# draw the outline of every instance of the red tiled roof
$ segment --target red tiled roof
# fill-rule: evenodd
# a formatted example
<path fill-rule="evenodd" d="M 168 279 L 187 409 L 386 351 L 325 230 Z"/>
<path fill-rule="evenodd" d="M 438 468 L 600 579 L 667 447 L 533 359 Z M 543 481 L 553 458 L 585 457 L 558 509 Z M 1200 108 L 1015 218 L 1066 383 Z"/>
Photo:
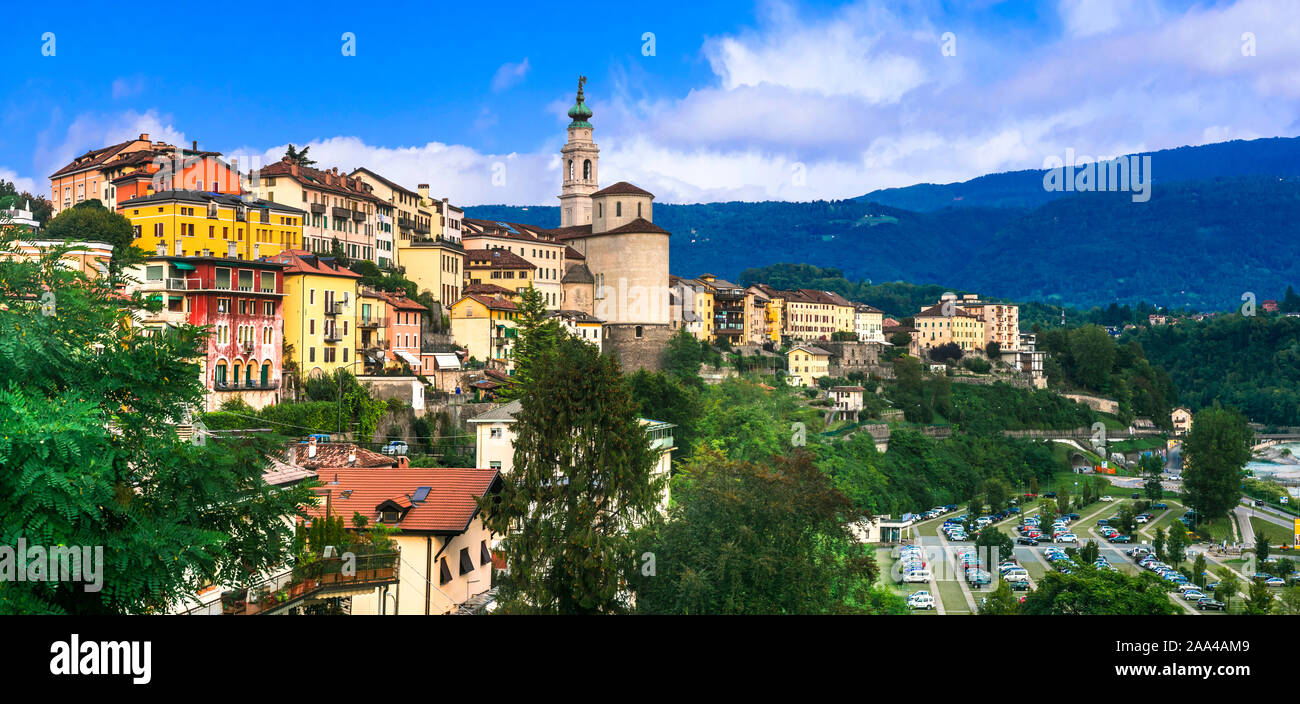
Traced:
<path fill-rule="evenodd" d="M 86 153 L 77 157 L 73 161 L 58 170 L 49 177 L 53 179 L 62 175 L 99 166 L 107 162 L 117 155 L 121 150 L 137 140 L 131 139 L 123 142 L 96 150 L 90 150 Z"/>
<path fill-rule="evenodd" d="M 953 311 L 952 315 L 945 315 L 942 310 L 942 303 L 936 304 L 923 310 L 913 317 L 959 317 L 976 318 L 979 317 L 964 310 L 954 301 Z"/>
<path fill-rule="evenodd" d="M 592 232 L 592 227 L 589 223 L 585 225 L 578 225 L 548 230 L 549 234 L 559 241 L 590 236 Z"/>
<path fill-rule="evenodd" d="M 286 265 L 284 271 L 285 275 L 298 274 L 307 274 L 355 278 L 360 279 L 361 275 L 354 272 L 333 262 L 323 260 L 315 254 L 304 250 L 286 250 L 282 252 L 267 258 L 268 260 L 281 263 Z"/>
<path fill-rule="evenodd" d="M 374 196 L 369 185 L 354 177 L 303 166 L 297 166 L 297 177 L 293 172 L 293 164 L 283 159 L 264 167 L 260 171 L 261 178 L 269 176 L 290 178 L 313 189 L 334 193 L 347 197 L 375 202 L 382 202 L 378 197 Z"/>
<path fill-rule="evenodd" d="M 356 467 L 363 468 L 394 467 L 398 464 L 394 458 L 362 448 L 350 443 L 317 443 L 315 457 L 309 457 L 309 444 L 299 443 L 290 447 L 291 459 L 295 460 L 292 464 L 306 469 L 319 470 L 324 467 Z M 349 456 L 355 453 L 356 461 L 354 465 L 349 465 Z"/>
<path fill-rule="evenodd" d="M 637 218 L 621 226 L 599 233 L 592 233 L 600 235 L 631 233 L 651 233 L 670 234 L 669 232 L 647 220 L 643 218 Z"/>
<path fill-rule="evenodd" d="M 402 532 L 427 532 L 441 534 L 456 534 L 464 532 L 478 513 L 477 500 L 487 495 L 498 481 L 498 469 L 412 468 L 385 470 L 343 468 L 320 471 L 322 486 L 318 492 L 322 496 L 317 506 L 307 512 L 314 517 L 324 515 L 326 494 L 329 498 L 331 512 L 348 521 L 355 511 L 374 521 L 378 516 L 376 508 L 390 500 L 406 509 L 396 525 Z M 418 503 L 412 500 L 418 489 L 429 488 L 427 497 Z"/>
<path fill-rule="evenodd" d="M 565 253 L 564 255 L 566 259 L 585 260 L 585 256 L 570 245 L 565 245 Z"/>
<path fill-rule="evenodd" d="M 501 249 L 468 249 L 466 253 L 466 267 L 474 266 L 491 268 L 530 269 L 536 269 L 537 267 L 522 257 L 509 251 Z"/>
<path fill-rule="evenodd" d="M 608 195 L 633 195 L 653 197 L 653 194 L 625 181 L 620 181 L 596 192 L 592 194 L 592 197 Z"/>
<path fill-rule="evenodd" d="M 496 295 L 502 295 L 511 296 L 516 295 L 515 291 L 493 284 L 469 284 L 464 287 L 462 292 L 467 295 L 474 294 L 491 296 Z"/>
<path fill-rule="evenodd" d="M 510 300 L 502 297 L 499 295 L 489 296 L 478 294 L 467 294 L 462 296 L 462 300 L 468 298 L 480 303 L 491 309 L 506 310 L 517 310 L 516 304 Z"/>
<path fill-rule="evenodd" d="M 370 294 L 382 299 L 391 307 L 398 310 L 404 310 L 428 312 L 428 309 L 423 305 L 406 297 L 397 293 L 384 291 L 375 291 Z"/>

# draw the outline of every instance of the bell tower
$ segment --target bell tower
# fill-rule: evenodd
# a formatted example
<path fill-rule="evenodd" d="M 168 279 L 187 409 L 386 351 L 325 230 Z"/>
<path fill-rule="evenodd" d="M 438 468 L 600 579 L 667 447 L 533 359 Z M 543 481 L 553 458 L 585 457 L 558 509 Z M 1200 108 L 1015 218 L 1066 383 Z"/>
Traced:
<path fill-rule="evenodd" d="M 591 195 L 598 190 L 597 168 L 598 164 L 598 149 L 593 140 L 593 127 L 589 121 L 594 113 L 585 104 L 584 92 L 585 76 L 580 76 L 575 104 L 567 111 L 571 121 L 568 127 L 568 139 L 561 151 L 562 183 L 562 193 L 558 196 L 561 201 L 561 227 L 592 224 L 592 204 Z"/>

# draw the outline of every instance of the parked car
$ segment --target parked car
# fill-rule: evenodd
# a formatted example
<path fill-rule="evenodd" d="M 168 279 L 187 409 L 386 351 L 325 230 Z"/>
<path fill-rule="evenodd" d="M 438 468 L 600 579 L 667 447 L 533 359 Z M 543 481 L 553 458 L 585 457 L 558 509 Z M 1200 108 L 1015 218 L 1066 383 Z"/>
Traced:
<path fill-rule="evenodd" d="M 927 610 L 936 608 L 934 597 L 926 591 L 919 591 L 911 594 L 907 599 L 907 605 L 913 609 L 923 609 Z"/>
<path fill-rule="evenodd" d="M 1043 494 L 1047 498 L 1056 498 L 1057 494 L 1055 491 L 1050 491 Z"/>
<path fill-rule="evenodd" d="M 1069 543 L 1079 543 L 1078 538 L 1072 533 L 1065 533 L 1056 538 L 1056 542 Z"/>
<path fill-rule="evenodd" d="M 300 441 L 300 444 L 309 444 L 310 440 L 314 439 L 319 443 L 326 443 L 331 442 L 331 436 L 328 434 L 322 434 L 321 433 L 308 435 L 307 437 Z"/>
<path fill-rule="evenodd" d="M 1009 586 L 1012 591 L 1028 591 L 1030 587 L 1029 581 L 1025 581 L 1013 582 L 1009 582 Z"/>
<path fill-rule="evenodd" d="M 1075 513 L 1068 513 L 1063 515 L 1066 520 L 1071 521 L 1076 520 L 1080 518 L 1079 514 Z"/>
<path fill-rule="evenodd" d="M 1152 509 L 1159 510 L 1167 510 L 1169 506 L 1165 503 L 1156 503 L 1151 506 Z"/>
<path fill-rule="evenodd" d="M 932 573 L 927 569 L 914 569 L 904 573 L 902 580 L 905 583 L 929 583 L 932 578 Z"/>
<path fill-rule="evenodd" d="M 1224 611 L 1226 607 L 1225 603 L 1209 597 L 1204 597 L 1198 600 L 1197 605 L 1200 610 L 1215 610 Z"/>
<path fill-rule="evenodd" d="M 1182 597 L 1187 601 L 1193 601 L 1198 602 L 1202 599 L 1206 598 L 1205 594 L 1197 589 L 1191 589 L 1183 592 Z"/>
<path fill-rule="evenodd" d="M 1131 537 L 1127 535 L 1119 534 L 1108 537 L 1108 541 L 1112 543 L 1131 543 Z"/>
<path fill-rule="evenodd" d="M 1105 502 L 1113 502 L 1113 497 L 1109 495 L 1103 495 L 1100 499 L 1100 501 Z"/>
<path fill-rule="evenodd" d="M 1039 541 L 1033 537 L 1023 536 L 1016 539 L 1017 544 L 1031 546 L 1037 546 L 1039 543 Z"/>
<path fill-rule="evenodd" d="M 1264 582 L 1267 586 L 1274 587 L 1281 587 L 1286 586 L 1286 582 L 1283 578 L 1274 576 L 1264 580 Z"/>
<path fill-rule="evenodd" d="M 383 454 L 392 455 L 407 455 L 408 449 L 407 443 L 403 441 L 392 441 L 385 445 L 382 449 Z"/>

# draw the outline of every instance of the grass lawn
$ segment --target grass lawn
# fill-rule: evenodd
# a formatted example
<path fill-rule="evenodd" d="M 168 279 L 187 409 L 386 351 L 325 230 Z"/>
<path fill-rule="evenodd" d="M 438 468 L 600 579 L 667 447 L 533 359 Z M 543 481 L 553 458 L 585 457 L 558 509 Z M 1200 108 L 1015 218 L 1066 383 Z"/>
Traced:
<path fill-rule="evenodd" d="M 1252 528 L 1257 536 L 1268 540 L 1271 546 L 1288 545 L 1294 543 L 1294 536 L 1288 528 L 1280 526 L 1260 518 L 1253 517 L 1250 519 Z"/>
<path fill-rule="evenodd" d="M 939 597 L 942 601 L 947 615 L 969 613 L 970 610 L 959 583 L 955 580 L 937 580 Z"/>
<path fill-rule="evenodd" d="M 1231 525 L 1233 518 L 1229 517 L 1224 517 L 1206 521 L 1202 521 L 1198 527 L 1202 531 L 1208 534 L 1211 540 L 1216 543 L 1231 539 L 1233 535 Z"/>

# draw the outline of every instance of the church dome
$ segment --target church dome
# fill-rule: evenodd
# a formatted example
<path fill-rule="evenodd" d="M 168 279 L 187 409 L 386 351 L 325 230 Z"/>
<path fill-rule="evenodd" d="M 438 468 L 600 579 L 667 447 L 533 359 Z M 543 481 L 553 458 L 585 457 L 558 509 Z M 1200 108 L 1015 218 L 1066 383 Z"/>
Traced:
<path fill-rule="evenodd" d="M 588 120 L 592 117 L 593 113 L 591 109 L 585 105 L 584 98 L 583 84 L 585 81 L 585 77 L 581 77 L 575 103 L 569 110 L 567 114 L 572 121 L 569 127 L 592 128 Z"/>

